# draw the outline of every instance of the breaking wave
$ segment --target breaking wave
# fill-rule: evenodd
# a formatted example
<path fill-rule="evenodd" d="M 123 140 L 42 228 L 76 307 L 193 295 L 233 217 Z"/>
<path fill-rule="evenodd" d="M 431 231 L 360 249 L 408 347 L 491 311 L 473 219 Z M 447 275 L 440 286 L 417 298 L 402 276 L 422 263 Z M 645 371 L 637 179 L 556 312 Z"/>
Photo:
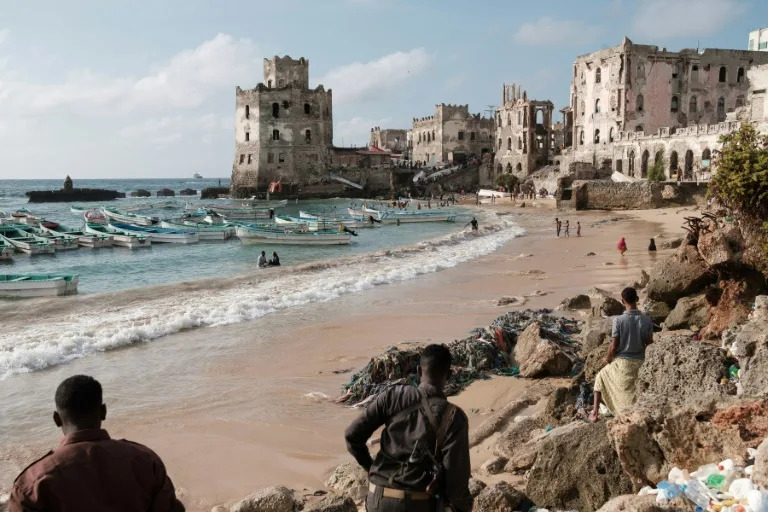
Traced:
<path fill-rule="evenodd" d="M 238 277 L 162 286 L 84 297 L 75 297 L 71 306 L 57 301 L 51 314 L 37 314 L 37 321 L 12 323 L 4 327 L 0 335 L 0 380 L 15 374 L 39 370 L 96 353 L 147 342 L 188 329 L 245 322 L 287 308 L 332 300 L 346 294 L 360 292 L 381 285 L 412 279 L 420 275 L 439 271 L 493 252 L 511 240 L 524 234 L 524 230 L 512 222 L 504 220 L 475 232 L 464 231 L 412 245 L 339 259 L 317 261 Z"/>

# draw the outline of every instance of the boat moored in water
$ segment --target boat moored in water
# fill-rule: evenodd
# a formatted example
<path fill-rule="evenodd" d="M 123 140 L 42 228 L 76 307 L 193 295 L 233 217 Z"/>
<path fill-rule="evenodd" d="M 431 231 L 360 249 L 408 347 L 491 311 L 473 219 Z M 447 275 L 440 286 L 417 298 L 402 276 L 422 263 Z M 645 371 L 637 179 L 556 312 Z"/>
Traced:
<path fill-rule="evenodd" d="M 5 225 L 0 227 L 0 237 L 13 246 L 15 250 L 31 255 L 46 254 L 53 254 L 55 251 L 55 247 L 52 241 L 20 229 L 14 225 Z"/>
<path fill-rule="evenodd" d="M 60 226 L 57 228 L 41 228 L 55 236 L 70 236 L 76 239 L 77 245 L 89 248 L 99 248 L 112 247 L 113 243 L 113 237 L 106 234 L 96 233 L 92 233 L 82 230 L 70 229 Z"/>
<path fill-rule="evenodd" d="M 73 294 L 77 292 L 79 277 L 77 274 L 0 274 L 0 297 L 18 297 L 22 298 L 48 296 L 58 296 L 62 295 Z"/>
<path fill-rule="evenodd" d="M 352 235 L 347 232 L 335 230 L 319 230 L 315 231 L 263 226 L 254 224 L 242 224 L 237 226 L 236 231 L 236 235 L 244 243 L 282 244 L 286 245 L 348 245 Z"/>
<path fill-rule="evenodd" d="M 151 226 L 158 223 L 159 219 L 156 217 L 145 216 L 119 210 L 112 208 L 106 207 L 101 209 L 105 216 L 111 221 L 139 226 Z"/>
<path fill-rule="evenodd" d="M 193 232 L 198 234 L 199 240 L 204 241 L 209 241 L 226 240 L 233 236 L 235 232 L 235 226 L 230 224 L 214 224 L 200 221 L 185 219 L 186 220 L 176 219 L 175 220 L 161 221 L 160 227 L 166 229 Z"/>
<path fill-rule="evenodd" d="M 112 245 L 125 248 L 132 249 L 147 247 L 151 247 L 151 238 L 146 235 L 112 232 L 109 231 L 106 225 L 98 223 L 86 223 L 84 230 L 85 233 L 99 236 L 106 236 L 110 238 Z"/>
<path fill-rule="evenodd" d="M 4 238 L 0 234 L 0 261 L 11 261 L 13 257 L 13 254 L 15 251 L 14 247 Z"/>
<path fill-rule="evenodd" d="M 57 232 L 42 226 L 25 226 L 18 228 L 21 230 L 43 238 L 49 239 L 54 245 L 55 250 L 59 251 L 77 249 L 79 246 L 76 236 Z"/>
<path fill-rule="evenodd" d="M 107 227 L 108 231 L 138 235 L 138 234 L 149 236 L 154 243 L 174 243 L 189 244 L 199 242 L 199 237 L 197 232 L 185 231 L 170 229 L 166 229 L 159 227 L 152 227 L 140 226 L 118 222 L 110 222 Z"/>

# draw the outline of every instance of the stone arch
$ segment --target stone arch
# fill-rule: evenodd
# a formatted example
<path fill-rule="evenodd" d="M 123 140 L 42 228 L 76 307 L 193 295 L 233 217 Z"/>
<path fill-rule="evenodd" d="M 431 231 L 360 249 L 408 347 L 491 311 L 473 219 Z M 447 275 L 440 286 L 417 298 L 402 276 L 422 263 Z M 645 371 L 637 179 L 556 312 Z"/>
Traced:
<path fill-rule="evenodd" d="M 719 69 L 719 75 L 718 80 L 721 84 L 727 81 L 727 67 L 722 65 Z"/>
<path fill-rule="evenodd" d="M 535 124 L 538 125 L 543 125 L 544 123 L 544 114 L 543 110 L 539 109 L 537 109 L 535 113 Z"/>
<path fill-rule="evenodd" d="M 641 178 L 646 178 L 647 176 L 648 170 L 648 166 L 649 154 L 648 150 L 644 150 L 642 154 L 641 161 Z"/>
<path fill-rule="evenodd" d="M 676 177 L 679 163 L 678 160 L 678 155 L 677 151 L 672 151 L 670 155 L 669 166 L 669 177 Z"/>
<path fill-rule="evenodd" d="M 595 113 L 600 113 L 600 100 L 599 98 L 595 100 Z"/>
<path fill-rule="evenodd" d="M 522 165 L 519 161 L 516 165 L 516 169 L 519 173 L 520 172 L 522 171 Z"/>
<path fill-rule="evenodd" d="M 511 173 L 512 171 L 512 164 L 508 162 L 506 167 L 506 171 L 507 173 Z"/>
<path fill-rule="evenodd" d="M 503 167 L 501 163 L 498 163 L 497 166 L 497 171 L 499 174 L 503 172 Z"/>
<path fill-rule="evenodd" d="M 628 175 L 632 177 L 634 177 L 635 169 L 635 152 L 634 150 L 630 150 L 628 157 Z"/>
<path fill-rule="evenodd" d="M 701 165 L 702 169 L 711 165 L 711 152 L 709 148 L 705 148 L 702 153 L 701 160 L 702 160 Z"/>
<path fill-rule="evenodd" d="M 686 152 L 684 164 L 684 179 L 691 179 L 693 170 L 693 151 L 689 149 Z"/>
<path fill-rule="evenodd" d="M 507 142 L 507 148 L 508 150 L 512 150 L 512 137 L 508 137 Z"/>

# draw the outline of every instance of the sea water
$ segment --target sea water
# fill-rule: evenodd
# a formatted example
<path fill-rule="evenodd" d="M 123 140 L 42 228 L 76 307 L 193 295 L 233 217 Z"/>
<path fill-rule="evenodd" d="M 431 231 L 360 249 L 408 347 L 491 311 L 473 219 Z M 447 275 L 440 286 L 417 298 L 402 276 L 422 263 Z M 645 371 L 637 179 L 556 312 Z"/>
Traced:
<path fill-rule="evenodd" d="M 361 228 L 350 246 L 307 247 L 242 245 L 237 239 L 191 245 L 157 244 L 148 249 L 129 251 L 120 248 L 70 251 L 51 256 L 17 257 L 7 272 L 72 272 L 80 274 L 81 297 L 66 303 L 67 298 L 56 299 L 56 308 L 32 322 L 8 321 L 0 333 L 0 379 L 43 369 L 102 352 L 156 340 L 183 330 L 245 322 L 293 307 L 332 300 L 338 297 L 448 268 L 493 252 L 524 232 L 510 220 L 482 217 L 480 231 L 474 233 L 463 227 L 473 211 L 459 208 L 467 217 L 456 222 L 387 225 L 376 228 Z M 65 224 L 76 224 L 77 216 L 70 213 L 68 203 L 26 204 L 23 194 L 25 190 L 57 188 L 55 182 L 1 181 L 0 186 L 0 209 L 11 211 L 22 206 L 43 217 Z M 124 192 L 142 188 L 154 191 L 166 187 L 175 189 L 218 185 L 203 181 L 153 180 L 132 181 L 84 180 L 75 186 L 94 188 L 113 188 Z M 278 210 L 278 214 L 294 214 L 300 209 L 325 213 L 345 211 L 353 200 L 337 199 L 321 201 L 300 201 Z M 257 269 L 256 260 L 261 250 L 278 250 L 283 268 Z M 116 207 L 149 201 L 145 199 L 128 199 L 109 202 Z M 169 217 L 182 211 L 150 210 L 145 213 Z M 177 283 L 211 277 L 220 278 L 193 285 Z M 116 290 L 89 300 L 87 295 Z M 167 284 L 144 291 L 143 286 Z M 182 209 L 186 199 L 176 198 Z M 25 302 L 17 301 L 20 314 Z M 237 279 L 223 279 L 230 276 L 243 276 Z"/>

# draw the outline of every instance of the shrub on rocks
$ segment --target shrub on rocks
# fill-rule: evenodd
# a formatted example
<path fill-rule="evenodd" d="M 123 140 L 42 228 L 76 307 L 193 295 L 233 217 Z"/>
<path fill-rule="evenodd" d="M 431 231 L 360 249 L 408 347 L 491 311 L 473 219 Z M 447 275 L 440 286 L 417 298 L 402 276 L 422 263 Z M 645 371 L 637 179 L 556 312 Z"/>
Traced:
<path fill-rule="evenodd" d="M 515 512 L 525 499 L 525 495 L 520 491 L 516 489 L 506 482 L 502 481 L 490 486 L 484 488 L 475 499 L 473 507 L 473 511 L 480 512 Z"/>
<path fill-rule="evenodd" d="M 671 330 L 686 329 L 694 327 L 703 328 L 709 323 L 710 317 L 710 306 L 704 294 L 689 297 L 681 298 L 667 317 L 664 322 L 665 328 Z"/>
<path fill-rule="evenodd" d="M 237 503 L 231 508 L 231 512 L 294 512 L 297 508 L 297 503 L 293 493 L 290 489 L 282 486 L 273 486 L 265 489 L 245 498 Z"/>
<path fill-rule="evenodd" d="M 360 465 L 355 462 L 351 462 L 337 466 L 329 478 L 324 485 L 334 490 L 357 501 L 365 498 L 368 492 L 368 476 L 366 472 Z"/>
<path fill-rule="evenodd" d="M 579 422 L 575 422 L 551 431 L 542 445 L 527 479 L 526 494 L 536 505 L 543 507 L 587 511 L 595 511 L 611 498 L 631 492 L 632 488 L 631 482 L 622 470 L 618 455 L 608 439 L 605 421 L 593 424 Z"/>
<path fill-rule="evenodd" d="M 695 246 L 689 245 L 683 245 L 675 254 L 671 255 L 653 266 L 650 273 L 650 280 L 646 289 L 649 298 L 672 305 L 680 298 L 693 294 L 702 290 L 705 286 L 714 282 L 716 277 L 709 269 L 706 263 L 697 250 Z"/>

